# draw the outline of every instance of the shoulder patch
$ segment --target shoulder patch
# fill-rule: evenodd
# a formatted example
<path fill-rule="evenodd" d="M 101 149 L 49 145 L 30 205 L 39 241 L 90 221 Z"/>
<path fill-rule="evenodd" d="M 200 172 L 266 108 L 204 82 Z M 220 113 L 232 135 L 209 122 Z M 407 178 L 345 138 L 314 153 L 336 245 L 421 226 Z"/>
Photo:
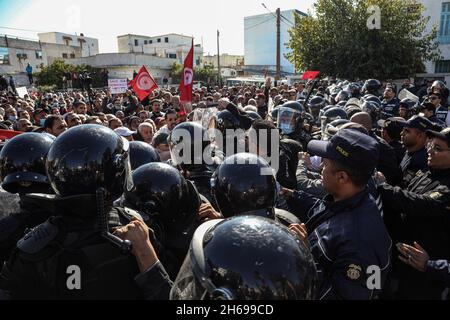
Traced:
<path fill-rule="evenodd" d="M 435 200 L 440 198 L 442 195 L 440 192 L 434 192 L 430 194 L 430 197 Z"/>
<path fill-rule="evenodd" d="M 359 279 L 361 276 L 362 269 L 361 266 L 353 264 L 350 264 L 348 268 L 346 274 L 349 279 L 354 281 Z"/>
<path fill-rule="evenodd" d="M 36 254 L 47 246 L 58 234 L 58 227 L 48 221 L 38 226 L 33 229 L 20 240 L 19 240 L 17 244 L 17 248 L 23 252 L 29 254 Z"/>

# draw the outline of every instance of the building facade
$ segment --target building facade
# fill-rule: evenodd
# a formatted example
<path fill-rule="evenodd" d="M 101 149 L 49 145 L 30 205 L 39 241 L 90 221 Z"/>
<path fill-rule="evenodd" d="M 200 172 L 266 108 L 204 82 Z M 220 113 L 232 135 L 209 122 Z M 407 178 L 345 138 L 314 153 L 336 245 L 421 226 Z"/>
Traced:
<path fill-rule="evenodd" d="M 430 16 L 430 20 L 425 31 L 430 32 L 433 26 L 437 26 L 438 32 L 438 36 L 439 48 L 441 52 L 442 59 L 438 61 L 425 61 L 426 72 L 423 74 L 417 74 L 418 79 L 419 78 L 440 79 L 445 81 L 450 85 L 450 0 L 419 0 L 425 7 L 424 17 Z"/>
<path fill-rule="evenodd" d="M 244 36 L 245 64 L 244 71 L 249 74 L 263 74 L 267 70 L 269 74 L 274 74 L 276 70 L 277 42 L 277 36 L 276 17 L 275 13 L 264 14 L 246 17 L 244 19 Z M 289 62 L 285 56 L 291 50 L 286 46 L 290 40 L 290 36 L 288 30 L 294 27 L 296 13 L 303 17 L 307 15 L 299 10 L 287 10 L 281 12 L 280 36 L 281 40 L 281 71 L 283 75 L 295 74 L 295 68 L 293 64 Z"/>
<path fill-rule="evenodd" d="M 81 48 L 77 46 L 69 46 L 61 44 L 52 43 L 9 37 L 11 36 L 0 36 L 0 74 L 4 74 L 13 75 L 16 81 L 18 86 L 29 85 L 25 70 L 29 62 L 33 68 L 33 72 L 39 72 L 42 66 L 47 66 L 52 63 L 56 59 L 62 59 L 67 60 L 71 58 L 80 58 L 82 55 Z"/>
<path fill-rule="evenodd" d="M 225 53 L 220 55 L 220 63 L 221 67 L 230 68 L 231 68 L 235 69 L 243 66 L 244 64 L 244 56 L 240 55 L 230 55 Z M 203 65 L 208 65 L 213 66 L 214 70 L 218 68 L 218 58 L 217 54 L 215 55 L 211 55 L 203 56 Z"/>
<path fill-rule="evenodd" d="M 93 55 L 99 54 L 99 44 L 98 39 L 83 36 L 85 35 L 80 33 L 80 36 L 67 34 L 58 32 L 49 32 L 47 33 L 39 33 L 38 36 L 41 42 L 58 44 L 63 45 L 69 46 L 80 47 L 82 55 L 82 57 L 87 57 Z"/>
<path fill-rule="evenodd" d="M 70 59 L 66 62 L 75 65 L 89 65 L 96 68 L 99 68 L 108 70 L 110 79 L 133 79 L 133 73 L 139 71 L 141 67 L 145 65 L 148 70 L 157 83 L 161 84 L 164 78 L 169 79 L 171 69 L 173 64 L 177 60 L 168 58 L 158 57 L 153 55 L 138 53 L 106 53 L 88 57 L 82 57 L 75 59 Z"/>
<path fill-rule="evenodd" d="M 148 36 L 128 34 L 117 37 L 118 41 L 118 47 L 119 53 L 136 53 L 149 54 L 160 57 L 174 59 L 181 64 L 183 64 L 186 57 L 191 49 L 193 37 L 173 33 L 159 36 Z M 194 66 L 201 66 L 203 55 L 203 48 L 199 44 L 194 46 Z"/>

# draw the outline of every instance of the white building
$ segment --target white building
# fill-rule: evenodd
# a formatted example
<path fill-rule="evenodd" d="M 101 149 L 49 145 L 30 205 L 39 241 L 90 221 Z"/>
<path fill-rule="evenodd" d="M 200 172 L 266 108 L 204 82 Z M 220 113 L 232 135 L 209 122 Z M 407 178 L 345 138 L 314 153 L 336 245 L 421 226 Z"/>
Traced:
<path fill-rule="evenodd" d="M 85 57 L 98 54 L 99 52 L 99 44 L 98 39 L 87 37 L 85 37 L 81 32 L 80 36 L 67 34 L 58 32 L 50 32 L 46 33 L 39 33 L 38 36 L 40 41 L 42 42 L 58 44 L 69 46 L 81 47 L 82 56 Z"/>
<path fill-rule="evenodd" d="M 439 48 L 443 59 L 435 62 L 429 61 L 425 62 L 426 73 L 422 74 L 417 74 L 417 78 L 428 78 L 445 80 L 450 85 L 450 0 L 418 0 L 425 5 L 425 9 L 424 16 L 429 16 L 430 18 L 426 31 L 429 32 L 434 25 L 436 25 L 438 29 L 438 36 Z"/>
<path fill-rule="evenodd" d="M 271 75 L 276 72 L 277 40 L 277 36 L 276 17 L 275 13 L 264 14 L 246 17 L 244 19 L 244 35 L 245 57 L 245 65 L 244 70 L 249 73 L 254 74 L 263 74 L 267 69 Z M 302 16 L 306 16 L 306 14 L 298 10 L 281 11 L 280 38 L 281 36 L 281 68 L 282 74 L 295 74 L 295 67 L 286 59 L 285 55 L 291 51 L 287 46 L 290 40 L 290 36 L 288 30 L 294 27 L 295 20 L 294 15 L 296 13 Z"/>
<path fill-rule="evenodd" d="M 77 58 L 81 57 L 81 48 L 76 46 L 69 46 L 61 44 L 51 43 L 17 38 L 3 35 L 4 36 L 0 36 L 0 74 L 4 74 L 13 75 L 18 85 L 18 86 L 27 85 L 29 84 L 25 70 L 29 62 L 33 68 L 33 72 L 39 72 L 42 66 L 47 66 L 52 63 L 57 58 L 66 60 L 72 58 Z"/>
<path fill-rule="evenodd" d="M 232 68 L 236 69 L 236 67 L 240 67 L 244 65 L 244 56 L 240 55 L 230 55 L 226 53 L 220 55 L 220 63 L 221 67 Z M 203 56 L 203 65 L 209 65 L 213 66 L 214 70 L 218 68 L 218 58 L 217 54 L 215 55 L 211 55 Z"/>
<path fill-rule="evenodd" d="M 149 54 L 160 57 L 175 59 L 181 64 L 183 64 L 186 57 L 191 49 L 193 37 L 172 33 L 170 34 L 155 36 L 148 36 L 128 34 L 126 35 L 118 36 L 118 45 L 119 53 L 140 53 Z M 203 52 L 203 48 L 199 44 L 194 46 L 194 66 L 200 66 L 202 62 Z"/>
<path fill-rule="evenodd" d="M 170 72 L 173 64 L 176 60 L 147 54 L 137 53 L 106 53 L 104 54 L 98 54 L 94 56 L 77 58 L 68 60 L 67 63 L 75 65 L 89 65 L 96 68 L 106 69 L 108 70 L 110 79 L 132 79 L 134 71 L 138 72 L 144 64 L 157 83 L 161 84 L 164 78 L 169 79 Z"/>

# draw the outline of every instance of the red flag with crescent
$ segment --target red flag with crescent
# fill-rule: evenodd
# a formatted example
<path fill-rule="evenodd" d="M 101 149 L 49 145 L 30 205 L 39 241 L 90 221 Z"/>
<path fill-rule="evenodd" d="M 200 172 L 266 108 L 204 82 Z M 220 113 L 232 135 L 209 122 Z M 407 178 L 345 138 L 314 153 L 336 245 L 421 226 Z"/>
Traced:
<path fill-rule="evenodd" d="M 194 62 L 194 45 L 192 39 L 192 46 L 190 51 L 185 60 L 180 85 L 180 99 L 182 107 L 180 114 L 185 114 L 186 112 L 184 108 L 184 104 L 188 103 L 192 103 L 192 95 L 194 75 L 194 71 L 193 70 L 194 66 L 193 60 Z"/>
<path fill-rule="evenodd" d="M 136 78 L 131 81 L 130 84 L 135 92 L 140 101 L 142 101 L 155 90 L 159 87 L 158 86 L 153 78 L 150 74 L 145 66 L 143 66 L 140 70 Z"/>

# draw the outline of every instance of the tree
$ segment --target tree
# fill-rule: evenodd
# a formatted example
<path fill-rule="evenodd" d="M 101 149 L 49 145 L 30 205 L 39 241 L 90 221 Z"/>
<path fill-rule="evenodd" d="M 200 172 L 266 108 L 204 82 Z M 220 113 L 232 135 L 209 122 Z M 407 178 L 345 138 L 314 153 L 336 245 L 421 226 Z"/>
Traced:
<path fill-rule="evenodd" d="M 65 74 L 69 74 L 76 73 L 78 74 L 86 72 L 89 73 L 92 79 L 92 83 L 93 87 L 103 87 L 104 79 L 102 78 L 101 69 L 95 68 L 88 65 L 74 66 L 75 65 L 66 64 L 64 60 L 60 59 L 56 59 L 52 64 L 46 67 L 42 66 L 40 72 L 36 73 L 37 83 L 40 86 L 55 86 L 60 89 L 63 87 L 63 78 Z"/>
<path fill-rule="evenodd" d="M 376 78 L 382 80 L 408 77 L 424 71 L 425 67 L 423 61 L 434 61 L 440 59 L 440 53 L 436 39 L 437 33 L 436 24 L 427 34 L 425 30 L 430 18 L 423 16 L 424 6 L 416 0 L 317 0 L 315 6 L 315 14 L 305 17 L 295 16 L 295 27 L 290 30 L 291 39 L 288 45 L 292 52 L 286 56 L 295 65 L 297 70 L 320 70 L 322 74 L 351 80 L 358 79 Z M 371 6 L 378 6 L 380 15 L 373 11 Z M 380 29 L 368 27 L 376 26 L 376 22 L 380 22 Z"/>
<path fill-rule="evenodd" d="M 210 65 L 206 65 L 203 67 L 195 67 L 194 70 L 194 81 L 199 81 L 209 83 L 211 83 L 212 79 L 218 78 L 217 77 L 217 70 L 214 70 L 214 67 Z M 172 65 L 172 66 L 170 74 L 173 80 L 173 83 L 179 83 L 181 79 L 181 74 L 184 66 L 176 62 Z"/>

